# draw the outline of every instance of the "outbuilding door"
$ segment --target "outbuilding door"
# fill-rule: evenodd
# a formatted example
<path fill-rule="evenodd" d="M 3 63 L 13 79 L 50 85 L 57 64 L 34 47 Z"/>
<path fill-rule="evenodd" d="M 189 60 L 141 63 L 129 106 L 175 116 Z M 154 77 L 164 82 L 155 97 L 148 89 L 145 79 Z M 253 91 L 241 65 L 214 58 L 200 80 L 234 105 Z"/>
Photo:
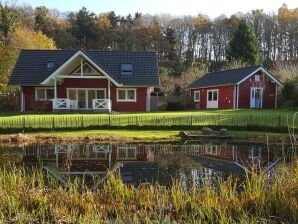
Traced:
<path fill-rule="evenodd" d="M 218 108 L 218 89 L 214 90 L 207 90 L 207 108 Z"/>
<path fill-rule="evenodd" d="M 252 87 L 251 89 L 250 100 L 250 108 L 262 108 L 263 94 L 263 88 Z"/>

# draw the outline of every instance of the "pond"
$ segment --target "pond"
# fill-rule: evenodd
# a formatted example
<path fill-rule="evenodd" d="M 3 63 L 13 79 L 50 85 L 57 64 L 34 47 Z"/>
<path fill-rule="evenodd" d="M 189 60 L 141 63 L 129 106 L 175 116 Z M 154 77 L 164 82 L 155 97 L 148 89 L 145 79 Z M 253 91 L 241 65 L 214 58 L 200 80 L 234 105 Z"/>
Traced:
<path fill-rule="evenodd" d="M 271 175 L 273 170 L 280 164 L 287 163 L 292 155 L 289 148 L 278 145 L 271 146 L 252 144 L 233 144 L 225 142 L 217 143 L 208 142 L 204 143 L 174 143 L 138 144 L 134 143 L 118 144 L 35 144 L 19 147 L 0 147 L 0 158 L 2 163 L 12 162 L 18 165 L 23 165 L 28 168 L 37 166 L 42 168 L 44 172 L 50 175 L 56 179 L 62 184 L 67 184 L 69 180 L 83 180 L 89 187 L 99 187 L 104 182 L 111 171 L 120 173 L 122 180 L 128 184 L 137 185 L 148 182 L 152 183 L 156 182 L 162 185 L 169 185 L 174 178 L 182 178 L 187 181 L 194 180 L 199 182 L 212 180 L 219 176 L 225 178 L 231 176 L 240 177 L 244 177 L 246 173 L 257 172 L 264 172 Z"/>

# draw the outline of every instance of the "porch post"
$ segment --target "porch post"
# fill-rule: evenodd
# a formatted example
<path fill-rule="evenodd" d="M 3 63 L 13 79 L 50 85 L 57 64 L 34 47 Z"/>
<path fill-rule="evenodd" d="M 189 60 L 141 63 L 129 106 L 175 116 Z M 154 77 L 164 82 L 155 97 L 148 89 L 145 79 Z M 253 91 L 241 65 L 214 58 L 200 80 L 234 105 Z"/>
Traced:
<path fill-rule="evenodd" d="M 109 78 L 108 80 L 108 98 L 110 101 L 110 83 L 111 85 Z"/>
<path fill-rule="evenodd" d="M 20 99 L 21 102 L 20 103 L 21 105 L 20 112 L 24 112 L 25 111 L 24 108 L 24 96 L 23 89 L 21 86 Z"/>
<path fill-rule="evenodd" d="M 109 78 L 108 81 L 108 99 L 109 103 L 108 101 L 108 108 L 110 114 L 111 112 L 112 107 L 111 102 L 111 94 L 110 89 L 111 83 Z"/>
<path fill-rule="evenodd" d="M 52 102 L 52 109 L 56 109 L 57 97 L 57 81 L 55 77 L 54 79 L 54 98 Z"/>
<path fill-rule="evenodd" d="M 55 77 L 54 79 L 54 98 L 56 101 L 57 97 L 57 81 Z"/>

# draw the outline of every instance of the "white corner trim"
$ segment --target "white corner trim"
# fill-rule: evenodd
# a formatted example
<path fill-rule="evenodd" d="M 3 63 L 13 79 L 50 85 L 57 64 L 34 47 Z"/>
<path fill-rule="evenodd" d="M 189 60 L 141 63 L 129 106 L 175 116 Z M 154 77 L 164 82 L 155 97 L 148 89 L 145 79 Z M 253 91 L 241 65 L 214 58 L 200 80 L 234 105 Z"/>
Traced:
<path fill-rule="evenodd" d="M 117 86 L 121 86 L 120 84 L 113 79 L 100 67 L 89 58 L 83 51 L 80 50 L 76 53 L 70 58 L 54 72 L 40 84 L 44 85 L 49 81 L 60 73 L 67 65 L 68 64 L 77 57 L 79 56 L 83 56 L 90 64 L 104 75 L 109 79 Z"/>
<path fill-rule="evenodd" d="M 278 87 L 279 86 L 275 85 L 275 108 L 277 108 L 277 99 Z"/>
<path fill-rule="evenodd" d="M 236 101 L 236 105 L 237 107 L 235 108 L 239 109 L 239 87 L 240 87 L 238 83 L 236 86 L 237 90 Z"/>
<path fill-rule="evenodd" d="M 237 85 L 234 85 L 233 94 L 233 109 L 236 109 L 236 93 Z"/>
<path fill-rule="evenodd" d="M 116 96 L 117 102 L 137 102 L 137 93 L 136 88 L 116 88 Z M 135 98 L 133 99 L 127 99 L 127 91 L 129 90 L 133 90 L 134 92 Z M 126 98 L 125 96 L 126 99 L 119 99 L 119 90 L 123 90 L 126 91 L 125 94 Z"/>

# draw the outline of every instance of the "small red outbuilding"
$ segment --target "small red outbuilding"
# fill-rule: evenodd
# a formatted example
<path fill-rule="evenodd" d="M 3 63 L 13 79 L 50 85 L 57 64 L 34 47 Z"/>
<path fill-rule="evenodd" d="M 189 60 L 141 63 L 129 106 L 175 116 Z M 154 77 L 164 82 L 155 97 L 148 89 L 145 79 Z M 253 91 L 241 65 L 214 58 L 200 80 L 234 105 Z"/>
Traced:
<path fill-rule="evenodd" d="M 283 83 L 260 64 L 256 66 L 253 66 L 216 72 L 210 72 L 192 83 L 188 88 L 190 91 L 194 108 L 204 108 L 222 109 L 245 108 L 276 108 L 277 88 Z"/>

